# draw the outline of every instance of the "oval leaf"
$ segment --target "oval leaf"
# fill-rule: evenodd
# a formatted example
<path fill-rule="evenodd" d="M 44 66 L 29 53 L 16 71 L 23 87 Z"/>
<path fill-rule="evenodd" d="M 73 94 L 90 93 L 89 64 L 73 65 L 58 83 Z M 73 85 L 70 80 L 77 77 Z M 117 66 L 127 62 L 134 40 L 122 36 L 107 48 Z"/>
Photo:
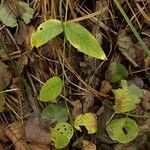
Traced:
<path fill-rule="evenodd" d="M 74 126 L 76 129 L 82 132 L 82 131 L 80 127 L 81 126 L 86 126 L 84 127 L 88 130 L 88 134 L 92 134 L 96 132 L 97 130 L 97 118 L 95 114 L 91 113 L 87 113 L 79 115 L 75 120 L 74 125 Z"/>
<path fill-rule="evenodd" d="M 118 119 L 114 119 L 109 122 L 106 128 L 106 130 L 108 133 L 111 139 L 112 139 L 118 142 L 123 143 L 127 143 L 135 139 L 138 133 L 138 127 L 135 121 L 129 118 L 122 118 Z"/>
<path fill-rule="evenodd" d="M 104 60 L 105 59 L 106 59 L 105 53 L 103 51 L 98 42 L 91 33 L 82 26 L 80 24 L 74 23 L 67 23 L 65 26 L 65 31 L 67 39 L 74 47 L 78 49 L 82 52 L 90 56 L 100 59 Z"/>
<path fill-rule="evenodd" d="M 70 140 L 72 137 L 74 132 L 72 126 L 70 124 L 66 123 L 60 123 L 56 125 L 56 127 L 51 130 L 50 137 L 51 139 L 54 143 L 54 145 L 56 149 L 60 149 L 65 147 L 69 144 Z"/>
<path fill-rule="evenodd" d="M 53 19 L 49 20 L 48 20 L 41 24 L 40 25 L 37 29 L 37 30 L 33 35 L 31 41 L 31 46 L 33 47 L 35 47 L 33 46 L 38 47 L 44 44 L 50 40 L 55 37 L 63 31 L 63 30 L 62 26 L 61 21 Z"/>
<path fill-rule="evenodd" d="M 129 111 L 134 110 L 136 106 L 136 104 L 139 104 L 140 102 L 140 97 L 142 96 L 142 92 L 136 85 L 132 84 L 128 86 L 127 83 L 127 81 L 123 80 L 121 82 L 122 89 L 112 90 L 114 94 L 115 98 L 115 104 L 114 108 L 116 113 L 121 113 Z"/>
<path fill-rule="evenodd" d="M 67 110 L 64 104 L 51 104 L 47 106 L 42 113 L 42 118 L 45 119 L 52 119 L 58 123 L 63 122 L 65 122 L 69 119 Z"/>
<path fill-rule="evenodd" d="M 123 79 L 125 79 L 128 75 L 128 71 L 127 70 L 121 63 L 117 62 L 114 62 L 110 64 L 106 72 L 105 73 L 105 77 L 109 82 L 114 83 L 118 83 Z"/>
<path fill-rule="evenodd" d="M 61 79 L 59 77 L 55 76 L 56 77 L 53 77 L 48 80 L 47 81 L 42 87 L 40 91 L 40 100 L 44 102 L 47 102 L 54 99 L 55 98 L 61 93 L 62 89 L 63 83 Z"/>

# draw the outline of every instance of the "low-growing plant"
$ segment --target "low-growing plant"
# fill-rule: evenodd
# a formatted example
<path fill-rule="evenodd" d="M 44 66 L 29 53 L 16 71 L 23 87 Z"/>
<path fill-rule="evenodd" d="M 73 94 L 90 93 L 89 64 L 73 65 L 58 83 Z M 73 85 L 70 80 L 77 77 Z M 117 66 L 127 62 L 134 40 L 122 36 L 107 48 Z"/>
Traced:
<path fill-rule="evenodd" d="M 38 47 L 44 44 L 58 35 L 63 32 L 70 43 L 76 48 L 82 52 L 90 56 L 100 59 L 106 59 L 105 55 L 97 40 L 91 35 L 92 34 L 79 24 L 75 23 L 62 22 L 54 19 L 51 19 L 46 21 L 40 25 L 35 33 L 33 34 L 31 43 L 33 47 Z M 54 128 L 51 129 L 50 133 L 50 137 L 54 143 L 54 146 L 58 149 L 67 146 L 74 133 L 74 128 L 82 132 L 80 126 L 85 126 L 89 134 L 94 134 L 97 130 L 97 119 L 95 114 L 91 113 L 87 113 L 79 115 L 75 120 L 73 124 L 66 123 L 69 117 L 67 113 L 68 111 L 63 104 L 51 104 L 45 108 L 42 114 L 42 118 L 51 119 L 56 123 Z M 115 114 L 119 114 L 124 113 L 131 111 L 135 109 L 136 105 L 140 103 L 141 91 L 136 85 L 132 84 L 128 86 L 127 81 L 122 79 L 127 77 L 128 73 L 125 67 L 121 64 L 117 62 L 113 62 L 109 67 L 106 73 L 106 76 L 111 83 L 117 83 L 121 82 L 121 88 L 111 90 L 114 94 L 115 100 L 114 108 Z M 122 143 L 126 143 L 131 141 L 137 136 L 138 132 L 138 126 L 134 120 L 127 117 L 123 118 L 119 118 L 117 119 L 112 117 L 110 121 L 106 124 L 106 130 L 111 139 L 118 142 Z M 48 79 L 46 83 L 42 86 L 39 97 L 42 102 L 48 102 L 53 100 L 60 95 L 63 87 L 63 81 L 59 77 L 55 76 L 49 79 Z M 126 133 L 123 133 L 125 129 Z M 120 69 L 122 70 L 120 73 Z"/>
<path fill-rule="evenodd" d="M 64 104 L 49 104 L 44 110 L 42 114 L 42 118 L 45 119 L 50 119 L 54 121 L 56 125 L 55 127 L 51 129 L 50 136 L 54 143 L 54 145 L 57 149 L 62 148 L 68 145 L 69 142 L 73 135 L 74 129 L 76 129 L 82 132 L 80 126 L 85 126 L 88 132 L 88 134 L 94 134 L 97 130 L 97 119 L 96 115 L 92 113 L 88 113 L 82 114 L 77 117 L 72 125 L 68 123 L 65 122 L 67 122 L 69 118 L 67 109 L 66 109 Z M 111 90 L 114 94 L 115 98 L 115 103 L 113 109 L 114 107 L 115 114 L 119 114 L 131 111 L 135 109 L 136 105 L 140 103 L 141 91 L 135 84 L 127 85 L 127 81 L 125 80 L 121 80 L 121 86 L 122 88 Z M 138 127 L 135 121 L 134 120 L 127 117 L 123 118 L 115 118 L 110 120 L 106 126 L 106 130 L 111 139 L 118 142 L 122 143 L 126 143 L 131 141 L 137 136 L 138 132 Z M 60 95 L 62 87 L 62 82 L 60 78 L 56 76 L 51 78 L 45 83 L 41 89 L 40 94 L 40 100 L 44 102 L 52 101 L 52 95 L 54 99 L 55 98 Z M 45 97 L 46 93 L 48 93 L 46 99 L 46 101 L 45 101 Z M 53 91 L 53 93 L 50 92 Z M 68 133 L 67 135 L 65 134 Z"/>

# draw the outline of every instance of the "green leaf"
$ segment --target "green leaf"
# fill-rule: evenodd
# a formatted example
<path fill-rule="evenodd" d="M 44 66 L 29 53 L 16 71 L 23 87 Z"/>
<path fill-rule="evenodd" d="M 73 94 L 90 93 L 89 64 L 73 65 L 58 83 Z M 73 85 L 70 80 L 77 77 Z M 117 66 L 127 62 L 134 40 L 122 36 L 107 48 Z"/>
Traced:
<path fill-rule="evenodd" d="M 97 40 L 91 35 L 91 33 L 82 26 L 80 24 L 74 23 L 67 23 L 65 26 L 65 31 L 67 39 L 74 47 L 78 49 L 82 52 L 90 56 L 100 59 L 104 60 L 105 59 L 106 59 L 105 53 L 103 51 Z"/>
<path fill-rule="evenodd" d="M 13 27 L 17 26 L 17 22 L 16 17 L 12 12 L 11 9 L 7 8 L 9 7 L 3 4 L 1 4 L 0 7 L 0 21 L 7 26 L 12 27 Z"/>
<path fill-rule="evenodd" d="M 136 85 L 132 84 L 128 86 L 127 83 L 127 81 L 123 80 L 121 82 L 122 89 L 112 90 L 114 94 L 115 98 L 115 104 L 114 108 L 116 113 L 121 113 L 130 111 L 135 109 L 136 105 L 140 103 L 140 97 L 142 96 L 142 92 Z"/>
<path fill-rule="evenodd" d="M 112 139 L 118 142 L 123 143 L 127 143 L 135 139 L 138 133 L 138 127 L 135 121 L 129 118 L 121 118 L 119 119 L 114 119 L 110 121 L 106 127 L 106 130 L 110 137 Z"/>
<path fill-rule="evenodd" d="M 40 91 L 40 100 L 44 102 L 47 102 L 54 99 L 55 98 L 61 93 L 63 85 L 63 83 L 61 79 L 59 77 L 55 76 L 56 77 L 53 77 L 48 80 L 47 81 L 42 87 Z"/>
<path fill-rule="evenodd" d="M 60 149 L 65 147 L 69 144 L 70 140 L 72 137 L 74 132 L 72 126 L 70 124 L 66 123 L 61 123 L 57 124 L 55 128 L 52 129 L 50 135 L 51 139 L 54 143 L 54 145 L 56 149 Z"/>
<path fill-rule="evenodd" d="M 95 114 L 91 113 L 84 113 L 86 114 L 82 114 L 78 116 L 75 120 L 74 125 L 75 128 L 81 132 L 83 131 L 81 129 L 80 126 L 86 126 L 84 127 L 88 130 L 88 134 L 92 134 L 96 132 L 97 130 L 97 118 Z"/>
<path fill-rule="evenodd" d="M 63 30 L 62 26 L 61 21 L 53 19 L 49 19 L 51 20 L 48 20 L 41 24 L 40 25 L 37 29 L 37 31 L 33 34 L 31 42 L 32 47 L 38 47 L 46 43 L 50 40 L 55 37 L 63 31 Z"/>
<path fill-rule="evenodd" d="M 127 70 L 121 63 L 117 62 L 114 62 L 110 64 L 106 72 L 105 73 L 105 77 L 109 82 L 114 83 L 118 83 L 123 79 L 125 79 L 128 75 L 128 71 Z"/>
<path fill-rule="evenodd" d="M 51 104 L 47 106 L 42 113 L 42 118 L 45 119 L 55 119 L 53 120 L 58 122 L 56 123 L 65 122 L 69 119 L 68 114 L 68 112 L 64 104 Z"/>
<path fill-rule="evenodd" d="M 34 10 L 32 8 L 31 9 L 27 3 L 20 1 L 18 2 L 19 6 L 18 9 L 19 7 L 20 17 L 21 18 L 22 18 L 26 24 L 28 24 L 32 18 L 34 13 Z"/>

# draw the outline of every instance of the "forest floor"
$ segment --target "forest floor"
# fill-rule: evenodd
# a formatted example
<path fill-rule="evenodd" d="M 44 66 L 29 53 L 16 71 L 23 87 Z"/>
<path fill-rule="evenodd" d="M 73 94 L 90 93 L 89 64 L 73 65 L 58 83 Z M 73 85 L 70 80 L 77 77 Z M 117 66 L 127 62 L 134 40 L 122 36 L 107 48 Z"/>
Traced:
<path fill-rule="evenodd" d="M 83 123 L 80 131 L 76 128 L 73 136 L 64 148 L 66 150 L 129 150 L 150 150 L 150 0 L 136 0 L 132 1 L 126 0 L 47 0 L 24 0 L 19 1 L 15 0 L 0 0 L 0 90 L 0 150 L 56 150 L 55 145 L 53 140 L 50 135 L 51 129 L 55 127 L 56 120 L 64 117 L 68 123 L 72 123 L 81 114 L 92 114 L 96 119 L 94 123 L 91 121 L 91 129 L 96 128 L 94 134 L 89 135 L 85 124 L 89 121 Z M 63 38 L 63 34 L 59 35 L 43 45 L 38 47 L 31 47 L 32 36 L 40 24 L 49 19 L 65 20 L 65 17 L 75 23 L 79 23 L 93 35 L 102 48 L 107 58 L 108 59 L 102 60 L 86 55 L 72 45 Z M 63 90 L 58 97 L 49 102 L 41 102 L 39 95 L 40 91 L 44 83 L 53 76 L 57 76 L 63 80 Z M 53 117 L 44 119 L 43 112 L 47 106 L 56 106 L 62 103 L 69 114 L 67 120 L 60 108 L 61 113 L 48 111 L 47 114 Z M 126 124 L 127 128 L 123 125 L 121 129 L 118 122 L 120 118 L 131 118 L 138 127 L 138 132 L 131 125 Z M 112 134 L 105 127 L 114 119 L 116 124 Z M 125 88 L 125 92 L 117 95 L 117 90 Z M 127 20 L 121 11 L 123 9 L 129 20 Z M 63 143 L 61 139 L 59 144 Z"/>

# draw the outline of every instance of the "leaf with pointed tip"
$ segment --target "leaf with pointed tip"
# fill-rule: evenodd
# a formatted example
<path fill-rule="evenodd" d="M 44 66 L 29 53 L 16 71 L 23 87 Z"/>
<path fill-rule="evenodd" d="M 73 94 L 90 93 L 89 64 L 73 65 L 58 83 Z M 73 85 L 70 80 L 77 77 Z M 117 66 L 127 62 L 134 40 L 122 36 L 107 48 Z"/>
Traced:
<path fill-rule="evenodd" d="M 100 59 L 104 60 L 105 59 L 106 59 L 105 53 L 103 51 L 101 47 L 98 42 L 91 33 L 82 26 L 80 24 L 74 23 L 67 23 L 65 26 L 65 32 L 67 40 L 76 48 L 80 50 L 82 52 L 90 56 Z"/>

